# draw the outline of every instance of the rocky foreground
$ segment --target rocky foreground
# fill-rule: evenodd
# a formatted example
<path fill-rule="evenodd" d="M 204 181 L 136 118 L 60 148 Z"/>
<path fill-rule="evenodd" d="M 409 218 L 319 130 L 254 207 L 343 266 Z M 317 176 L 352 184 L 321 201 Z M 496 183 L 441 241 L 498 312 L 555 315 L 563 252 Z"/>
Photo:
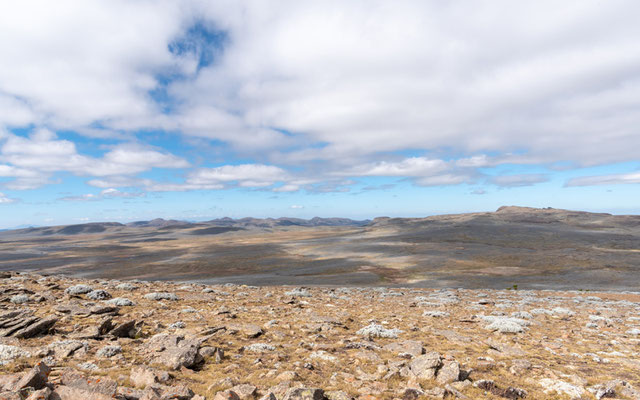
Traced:
<path fill-rule="evenodd" d="M 472 399 L 589 399 L 598 398 L 640 399 L 640 294 L 497 290 L 432 290 L 422 289 L 258 287 L 229 285 L 219 286 L 156 282 L 85 280 L 30 274 L 7 273 L 0 276 L 0 399 L 115 399 L 138 400 L 169 399 L 412 399 L 449 398 Z"/>

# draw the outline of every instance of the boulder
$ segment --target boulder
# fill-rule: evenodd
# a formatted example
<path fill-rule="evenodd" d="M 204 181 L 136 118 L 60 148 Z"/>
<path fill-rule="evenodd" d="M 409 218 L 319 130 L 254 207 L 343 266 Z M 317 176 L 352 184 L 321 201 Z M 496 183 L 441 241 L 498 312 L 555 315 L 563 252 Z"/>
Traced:
<path fill-rule="evenodd" d="M 288 390 L 282 400 L 326 400 L 323 389 L 311 388 L 292 388 Z"/>
<path fill-rule="evenodd" d="M 33 337 L 42 334 L 46 334 L 55 324 L 59 319 L 56 317 L 51 316 L 40 320 L 26 327 L 19 330 L 13 334 L 14 337 L 19 338 L 25 339 Z"/>
<path fill-rule="evenodd" d="M 458 381 L 460 374 L 460 369 L 458 361 L 445 361 L 442 367 L 438 370 L 436 379 L 437 383 L 442 385 L 447 384 Z"/>
<path fill-rule="evenodd" d="M 101 393 L 93 392 L 74 387 L 66 386 L 65 385 L 56 387 L 49 397 L 50 400 L 113 400 L 113 396 L 106 395 Z"/>
<path fill-rule="evenodd" d="M 414 376 L 421 380 L 433 379 L 435 377 L 437 369 L 442 366 L 442 357 L 439 353 L 435 352 L 429 352 L 431 353 L 424 354 L 414 358 L 409 365 L 409 367 Z"/>
<path fill-rule="evenodd" d="M 135 334 L 135 329 L 136 320 L 130 320 L 125 322 L 120 323 L 113 328 L 108 333 L 116 337 L 133 337 Z"/>
<path fill-rule="evenodd" d="M 91 394 L 96 393 L 112 397 L 116 395 L 118 383 L 109 378 L 104 377 L 88 378 L 81 373 L 72 369 L 65 369 L 62 373 L 60 379 L 61 383 L 66 386 L 71 388 L 78 389 Z M 83 397 L 78 397 L 79 399 Z"/>
<path fill-rule="evenodd" d="M 158 371 L 154 369 L 147 367 L 143 365 L 133 366 L 130 373 L 130 379 L 133 384 L 137 387 L 145 387 L 153 385 L 159 383 L 163 383 L 167 382 L 170 378 L 169 374 L 164 371 Z"/>
<path fill-rule="evenodd" d="M 14 385 L 13 390 L 20 390 L 28 387 L 32 388 L 36 390 L 42 389 L 47 383 L 49 374 L 51 371 L 50 367 L 44 363 L 40 362 L 28 372 Z"/>
<path fill-rule="evenodd" d="M 234 386 L 231 390 L 236 393 L 236 394 L 240 400 L 246 400 L 253 399 L 257 393 L 257 389 L 255 386 L 248 384 L 243 384 L 235 386 Z"/>
<path fill-rule="evenodd" d="M 214 400 L 240 400 L 240 399 L 236 393 L 231 390 L 224 390 L 226 391 L 221 391 L 216 393 L 213 399 Z"/>
<path fill-rule="evenodd" d="M 173 370 L 176 370 L 182 367 L 190 368 L 201 362 L 202 358 L 198 353 L 200 342 L 198 339 L 186 339 L 182 336 L 162 334 L 158 334 L 149 339 L 146 344 L 146 348 L 152 358 L 152 362 L 156 362 L 165 365 Z"/>
<path fill-rule="evenodd" d="M 30 394 L 26 399 L 27 400 L 47 400 L 49 399 L 52 392 L 52 391 L 49 387 L 45 387 L 43 388 L 35 391 Z"/>

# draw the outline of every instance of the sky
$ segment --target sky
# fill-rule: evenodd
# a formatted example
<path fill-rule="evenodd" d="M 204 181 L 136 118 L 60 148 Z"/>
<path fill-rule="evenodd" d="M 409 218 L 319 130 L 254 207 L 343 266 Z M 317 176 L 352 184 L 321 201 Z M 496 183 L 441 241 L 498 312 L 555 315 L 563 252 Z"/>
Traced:
<path fill-rule="evenodd" d="M 162 217 L 197 221 L 221 217 L 346 217 L 361 219 L 383 216 L 419 217 L 435 214 L 494 210 L 502 205 L 563 208 L 621 214 L 640 214 L 640 1 L 544 1 L 357 1 L 266 1 L 23 0 L 0 2 L 0 228 L 106 221 L 124 222 Z"/>

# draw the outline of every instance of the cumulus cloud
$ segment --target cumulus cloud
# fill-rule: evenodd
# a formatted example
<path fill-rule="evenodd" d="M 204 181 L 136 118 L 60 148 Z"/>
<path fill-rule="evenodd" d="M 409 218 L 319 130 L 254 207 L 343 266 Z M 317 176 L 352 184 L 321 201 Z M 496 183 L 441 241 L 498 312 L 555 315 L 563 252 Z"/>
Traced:
<path fill-rule="evenodd" d="M 185 168 L 190 165 L 187 161 L 166 152 L 135 144 L 126 143 L 117 145 L 110 150 L 101 158 L 90 157 L 78 153 L 75 143 L 67 140 L 60 140 L 52 131 L 40 128 L 27 137 L 10 134 L 6 136 L 4 143 L 0 148 L 0 163 L 6 163 L 0 165 L 0 176 L 16 178 L 8 183 L 8 187 L 18 189 L 28 189 L 38 187 L 48 182 L 53 173 L 63 171 L 68 172 L 81 176 L 92 176 L 99 177 L 125 175 L 132 175 L 155 168 Z"/>
<path fill-rule="evenodd" d="M 0 192 L 0 204 L 6 204 L 13 203 L 17 201 L 16 199 L 10 198 L 3 193 Z"/>
<path fill-rule="evenodd" d="M 4 185 L 12 189 L 32 189 L 54 181 L 58 171 L 89 177 L 89 184 L 98 188 L 135 187 L 153 190 L 223 189 L 230 187 L 267 188 L 280 192 L 349 190 L 340 179 L 377 176 L 409 179 L 422 186 L 474 183 L 485 178 L 481 169 L 502 163 L 550 165 L 561 161 L 575 167 L 636 160 L 640 142 L 640 25 L 636 23 L 640 3 L 617 1 L 538 1 L 525 4 L 505 0 L 467 4 L 415 0 L 362 2 L 287 0 L 264 6 L 260 2 L 148 1 L 100 0 L 92 2 L 27 0 L 0 4 L 0 51 L 7 60 L 0 72 L 0 176 L 13 179 Z M 193 163 L 145 143 L 154 131 L 206 142 L 216 149 L 216 157 L 195 146 Z M 54 132 L 72 131 L 94 140 L 111 139 L 110 148 L 100 157 L 83 154 L 74 141 L 59 139 Z M 155 182 L 136 175 L 154 168 L 189 168 L 181 182 Z M 488 182 L 505 187 L 529 185 L 547 180 L 542 174 L 496 177 Z M 6 133 L 13 128 L 40 127 L 29 137 Z M 430 156 L 399 159 L 405 149 Z M 571 187 L 590 181 L 586 178 L 568 182 Z M 633 183 L 635 178 L 621 176 L 619 183 Z M 208 162 L 224 165 L 206 169 Z"/>
<path fill-rule="evenodd" d="M 410 157 L 399 161 L 393 162 L 385 161 L 361 165 L 355 167 L 349 170 L 338 172 L 339 175 L 354 176 L 402 177 L 411 177 L 417 185 L 428 186 L 451 185 L 463 183 L 473 182 L 478 174 L 472 169 L 483 160 L 481 165 L 485 164 L 485 157 L 477 157 L 452 161 L 446 161 L 438 159 L 432 159 L 424 157 Z"/>
<path fill-rule="evenodd" d="M 583 186 L 606 185 L 629 184 L 640 184 L 640 172 L 631 172 L 633 173 L 616 174 L 579 177 L 570 179 L 565 185 L 569 187 Z"/>

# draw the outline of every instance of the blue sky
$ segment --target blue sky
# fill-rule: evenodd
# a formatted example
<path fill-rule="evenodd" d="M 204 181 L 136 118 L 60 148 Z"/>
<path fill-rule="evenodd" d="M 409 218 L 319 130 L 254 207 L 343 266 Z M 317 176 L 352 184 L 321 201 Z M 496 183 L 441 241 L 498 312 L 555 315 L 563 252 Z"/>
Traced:
<path fill-rule="evenodd" d="M 552 207 L 618 213 L 640 213 L 640 28 L 636 20 L 640 5 L 632 1 L 543 1 L 527 4 L 503 1 L 469 3 L 428 1 L 368 2 L 346 1 L 276 1 L 266 7 L 260 2 L 163 1 L 112 1 L 8 2 L 0 6 L 0 51 L 4 56 L 0 72 L 0 229 L 24 225 L 48 225 L 98 221 L 129 221 L 160 217 L 201 221 L 219 217 L 340 216 L 363 219 L 379 216 L 425 216 L 434 214 L 493 210 L 502 205 Z"/>

